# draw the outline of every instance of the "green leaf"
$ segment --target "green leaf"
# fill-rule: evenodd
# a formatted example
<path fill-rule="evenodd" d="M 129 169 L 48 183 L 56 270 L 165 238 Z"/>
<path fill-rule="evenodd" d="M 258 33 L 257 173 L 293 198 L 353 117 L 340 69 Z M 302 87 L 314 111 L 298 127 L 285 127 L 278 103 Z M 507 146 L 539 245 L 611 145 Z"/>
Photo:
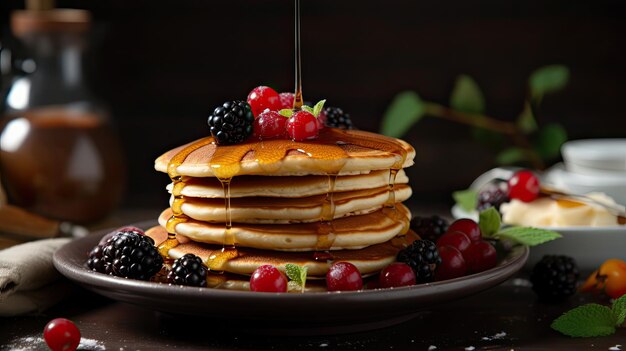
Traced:
<path fill-rule="evenodd" d="M 475 210 L 477 205 L 478 192 L 474 190 L 468 189 L 467 190 L 455 191 L 452 195 L 455 201 L 464 211 L 471 212 Z"/>
<path fill-rule="evenodd" d="M 306 105 L 302 105 L 301 110 L 308 112 L 312 114 L 314 114 L 314 109 L 311 107 Z"/>
<path fill-rule="evenodd" d="M 484 237 L 491 237 L 499 231 L 501 226 L 501 218 L 499 212 L 495 208 L 491 207 L 479 213 L 479 225 L 481 232 Z"/>
<path fill-rule="evenodd" d="M 401 137 L 407 133 L 410 128 L 424 116 L 425 110 L 424 104 L 417 93 L 410 91 L 406 91 L 398 94 L 393 100 L 385 113 L 381 126 L 381 133 L 393 137 Z"/>
<path fill-rule="evenodd" d="M 315 104 L 315 105 L 313 108 L 313 115 L 316 117 L 318 117 L 323 108 L 326 101 L 325 99 L 324 99 Z"/>
<path fill-rule="evenodd" d="M 524 104 L 523 110 L 518 117 L 516 124 L 524 133 L 529 134 L 537 130 L 538 126 L 530 103 L 527 100 Z"/>
<path fill-rule="evenodd" d="M 567 85 L 570 73 L 568 68 L 563 65 L 550 65 L 539 68 L 532 73 L 529 79 L 529 85 L 532 98 L 540 101 L 543 95 L 561 90 Z"/>
<path fill-rule="evenodd" d="M 291 109 L 281 109 L 279 112 L 279 114 L 283 116 L 288 118 L 292 116 L 293 114 L 293 110 Z"/>
<path fill-rule="evenodd" d="M 516 163 L 521 161 L 525 159 L 525 155 L 524 150 L 518 147 L 512 147 L 503 150 L 496 155 L 496 163 L 503 165 L 508 165 Z"/>
<path fill-rule="evenodd" d="M 304 292 L 305 287 L 306 283 L 307 271 L 307 267 L 289 263 L 286 263 L 285 268 L 287 277 L 290 279 L 290 283 L 292 282 L 300 286 L 302 292 Z"/>
<path fill-rule="evenodd" d="M 574 337 L 589 337 L 610 335 L 615 333 L 615 326 L 613 313 L 608 307 L 597 304 L 587 304 L 573 309 L 560 316 L 551 325 L 552 328 L 566 335 Z"/>
<path fill-rule="evenodd" d="M 567 133 L 562 125 L 556 123 L 552 123 L 546 125 L 540 129 L 534 141 L 533 145 L 539 155 L 545 159 L 550 159 L 558 157 L 560 154 L 561 145 L 567 141 Z"/>
<path fill-rule="evenodd" d="M 534 246 L 563 237 L 558 232 L 542 229 L 527 227 L 509 227 L 497 232 L 496 236 L 500 238 L 510 239 L 520 244 L 530 246 Z"/>
<path fill-rule="evenodd" d="M 482 92 L 475 80 L 466 74 L 458 76 L 451 94 L 450 102 L 450 106 L 455 109 L 461 111 L 479 114 L 484 112 L 485 108 L 485 100 Z"/>
<path fill-rule="evenodd" d="M 622 325 L 626 319 L 626 295 L 622 295 L 622 296 L 614 301 L 611 308 L 613 315 L 615 319 L 615 325 L 618 326 Z"/>

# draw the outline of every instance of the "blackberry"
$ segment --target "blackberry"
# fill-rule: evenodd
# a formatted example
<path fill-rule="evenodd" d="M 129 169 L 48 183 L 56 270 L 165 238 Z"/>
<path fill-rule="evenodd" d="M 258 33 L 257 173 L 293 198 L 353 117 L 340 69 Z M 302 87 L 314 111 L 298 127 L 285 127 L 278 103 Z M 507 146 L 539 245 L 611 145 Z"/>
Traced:
<path fill-rule="evenodd" d="M 90 251 L 87 262 L 87 267 L 92 270 L 97 272 L 104 273 L 105 271 L 105 263 L 102 258 L 103 254 L 103 245 L 97 245 Z"/>
<path fill-rule="evenodd" d="M 93 270 L 116 276 L 144 280 L 148 280 L 162 268 L 163 260 L 155 246 L 152 238 L 140 234 L 134 231 L 122 231 L 117 233 L 112 237 L 103 245 L 100 253 L 97 247 L 92 250 L 95 259 L 99 254 L 100 256 L 97 262 L 92 261 Z"/>
<path fill-rule="evenodd" d="M 425 239 L 430 241 L 435 242 L 446 232 L 449 226 L 448 221 L 441 217 L 436 215 L 429 217 L 412 217 L 410 224 L 410 228 L 414 231 L 419 235 L 421 239 Z"/>
<path fill-rule="evenodd" d="M 326 115 L 325 125 L 329 127 L 343 129 L 353 129 L 353 124 L 351 120 L 350 115 L 344 112 L 341 108 L 333 107 L 325 107 L 324 111 Z"/>
<path fill-rule="evenodd" d="M 576 292 L 576 284 L 580 274 L 575 260 L 571 257 L 559 255 L 545 255 L 534 267 L 530 279 L 533 285 L 533 289 L 540 299 L 545 301 L 552 302 L 560 301 L 572 295 Z"/>
<path fill-rule="evenodd" d="M 207 283 L 206 279 L 208 271 L 204 265 L 201 258 L 193 254 L 185 254 L 185 255 L 175 260 L 170 271 L 167 276 L 167 281 L 172 284 L 206 287 Z"/>
<path fill-rule="evenodd" d="M 219 145 L 227 145 L 240 143 L 246 139 L 252 134 L 253 128 L 254 117 L 249 104 L 244 101 L 228 101 L 218 106 L 208 118 L 208 123 L 211 134 Z"/>
<path fill-rule="evenodd" d="M 422 283 L 433 281 L 435 269 L 441 264 L 442 260 L 439 254 L 436 246 L 434 242 L 427 240 L 416 240 L 409 246 L 398 253 L 397 258 L 397 262 L 402 262 L 407 264 L 412 268 L 416 275 L 416 283 Z"/>
<path fill-rule="evenodd" d="M 479 192 L 478 196 L 477 207 L 477 211 L 482 211 L 487 209 L 493 207 L 499 210 L 501 204 L 509 201 L 508 192 L 508 186 L 507 182 L 500 180 L 494 180 L 484 185 Z"/>

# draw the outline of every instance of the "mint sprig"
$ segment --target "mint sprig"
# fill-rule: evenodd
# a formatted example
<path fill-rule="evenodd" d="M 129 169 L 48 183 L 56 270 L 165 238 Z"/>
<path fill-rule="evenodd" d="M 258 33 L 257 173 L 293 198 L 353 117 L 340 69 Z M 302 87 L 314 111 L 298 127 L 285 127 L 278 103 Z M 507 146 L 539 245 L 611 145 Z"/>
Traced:
<path fill-rule="evenodd" d="M 316 103 L 313 107 L 306 105 L 302 105 L 301 110 L 308 112 L 312 114 L 317 118 L 322 110 L 326 101 L 325 99 Z M 294 113 L 294 109 L 290 109 L 286 108 L 288 109 L 282 109 L 278 111 L 279 114 L 285 117 L 290 118 Z"/>
<path fill-rule="evenodd" d="M 580 306 L 573 309 L 565 313 L 552 322 L 551 328 L 564 334 L 573 337 L 583 337 L 606 336 L 615 333 L 616 327 L 621 326 L 624 322 L 624 316 L 626 316 L 626 295 L 625 295 L 614 301 L 611 308 L 601 305 L 593 303 Z"/>
<path fill-rule="evenodd" d="M 498 211 L 495 208 L 491 207 L 479 213 L 479 227 L 483 236 L 488 237 L 493 237 L 500 230 L 501 226 L 501 217 Z"/>
<path fill-rule="evenodd" d="M 455 191 L 452 195 L 455 201 L 463 210 L 467 212 L 471 212 L 475 210 L 478 202 L 478 192 L 470 189 Z"/>
<path fill-rule="evenodd" d="M 495 208 L 492 207 L 479 213 L 479 225 L 482 235 L 487 238 L 502 239 L 507 239 L 519 244 L 530 246 L 534 246 L 563 237 L 560 234 L 554 231 L 530 227 L 509 227 L 502 229 L 501 226 L 501 217 L 499 213 Z"/>
<path fill-rule="evenodd" d="M 288 262 L 285 266 L 287 276 L 290 280 L 288 283 L 288 287 L 295 290 L 299 289 L 304 293 L 306 283 L 307 273 L 307 267 L 289 263 Z"/>
<path fill-rule="evenodd" d="M 324 99 L 315 104 L 313 108 L 313 114 L 315 117 L 319 117 L 319 115 L 323 108 L 326 101 L 325 99 Z"/>

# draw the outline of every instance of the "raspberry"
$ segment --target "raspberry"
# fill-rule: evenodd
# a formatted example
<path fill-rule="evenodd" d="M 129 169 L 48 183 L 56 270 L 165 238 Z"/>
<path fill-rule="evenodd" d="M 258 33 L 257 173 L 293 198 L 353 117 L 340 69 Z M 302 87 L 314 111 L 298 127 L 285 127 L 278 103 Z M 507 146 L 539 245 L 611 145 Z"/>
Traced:
<path fill-rule="evenodd" d="M 287 292 L 288 284 L 287 278 L 285 277 L 283 273 L 273 266 L 269 265 L 262 265 L 254 271 L 250 279 L 250 290 L 257 292 Z"/>
<path fill-rule="evenodd" d="M 292 116 L 287 122 L 287 130 L 290 137 L 295 141 L 300 141 L 317 138 L 319 131 L 317 124 L 317 120 L 315 116 L 309 112 L 303 111 L 296 111 Z"/>
<path fill-rule="evenodd" d="M 328 291 L 348 291 L 361 290 L 363 287 L 363 283 L 361 275 L 357 267 L 348 262 L 335 262 L 329 269 L 326 276 L 327 287 Z"/>
<path fill-rule="evenodd" d="M 512 199 L 518 199 L 524 202 L 530 202 L 534 200 L 538 197 L 540 190 L 540 184 L 538 179 L 533 172 L 526 170 L 522 170 L 514 174 L 508 181 L 509 193 L 509 197 Z"/>
<path fill-rule="evenodd" d="M 258 116 L 254 121 L 254 136 L 259 139 L 268 139 L 282 137 L 286 136 L 286 124 L 288 119 L 277 112 L 273 111 L 265 111 Z"/>
<path fill-rule="evenodd" d="M 218 145 L 227 145 L 240 143 L 246 139 L 252 134 L 254 118 L 249 105 L 243 101 L 228 101 L 217 107 L 208 118 L 208 124 L 210 127 L 210 133 L 215 139 Z"/>
<path fill-rule="evenodd" d="M 324 109 L 325 115 L 325 125 L 332 128 L 349 129 L 353 129 L 353 124 L 351 120 L 350 115 L 344 112 L 341 108 L 333 107 L 327 107 Z"/>
<path fill-rule="evenodd" d="M 133 231 L 118 232 L 112 237 L 99 249 L 97 247 L 93 249 L 87 262 L 89 268 L 96 271 L 116 276 L 144 280 L 148 280 L 155 274 L 160 271 L 163 264 L 163 260 L 154 245 L 153 239 Z"/>
<path fill-rule="evenodd" d="M 279 94 L 279 96 L 282 110 L 283 109 L 291 109 L 293 108 L 294 100 L 294 94 L 289 92 L 283 92 Z"/>
<path fill-rule="evenodd" d="M 499 180 L 495 180 L 484 185 L 481 189 L 478 195 L 478 199 L 477 208 L 478 211 L 483 211 L 493 206 L 496 210 L 500 209 L 501 204 L 509 201 L 508 192 L 508 186 L 507 182 Z"/>
<path fill-rule="evenodd" d="M 422 283 L 429 282 L 433 280 L 436 267 L 442 262 L 441 258 L 438 253 L 435 243 L 427 240 L 416 240 L 409 246 L 403 250 L 400 251 L 397 256 L 397 261 L 408 264 L 412 268 L 416 275 L 416 283 Z"/>
<path fill-rule="evenodd" d="M 411 229 L 419 235 L 421 239 L 430 240 L 428 241 L 436 242 L 448 229 L 449 223 L 443 218 L 435 215 L 430 217 L 413 217 L 410 224 Z"/>
<path fill-rule="evenodd" d="M 168 282 L 172 284 L 193 286 L 206 287 L 207 283 L 206 279 L 208 271 L 201 258 L 193 254 L 185 254 L 185 255 L 175 260 L 170 271 L 167 276 Z"/>
<path fill-rule="evenodd" d="M 52 351 L 75 351 L 81 341 L 81 335 L 80 331 L 72 321 L 62 318 L 56 318 L 47 323 L 44 329 L 43 336 L 46 343 Z"/>
<path fill-rule="evenodd" d="M 247 101 L 250 106 L 254 116 L 258 116 L 261 113 L 266 109 L 269 109 L 273 111 L 278 111 L 281 107 L 281 99 L 278 93 L 273 89 L 269 87 L 265 86 L 258 86 L 251 91 L 247 97 Z"/>
<path fill-rule="evenodd" d="M 573 295 L 576 291 L 576 284 L 580 275 L 578 268 L 574 259 L 568 256 L 550 255 L 546 255 L 534 266 L 530 279 L 533 285 L 533 289 L 541 300 L 552 302 L 561 301 L 568 297 Z"/>

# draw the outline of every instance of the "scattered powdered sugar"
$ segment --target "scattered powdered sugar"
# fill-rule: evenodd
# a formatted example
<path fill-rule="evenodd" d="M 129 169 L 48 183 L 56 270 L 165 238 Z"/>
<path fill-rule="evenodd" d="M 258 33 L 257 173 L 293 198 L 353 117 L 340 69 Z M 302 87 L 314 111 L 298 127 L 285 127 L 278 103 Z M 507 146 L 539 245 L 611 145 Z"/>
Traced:
<path fill-rule="evenodd" d="M 608 349 L 610 351 L 621 351 L 622 349 L 621 350 L 622 345 L 620 344 L 616 344 L 618 345 L 613 346 Z"/>
<path fill-rule="evenodd" d="M 471 351 L 475 350 L 475 347 L 473 346 L 468 346 L 467 348 L 466 346 L 464 350 L 467 351 Z"/>
<path fill-rule="evenodd" d="M 437 346 L 433 345 L 431 345 L 428 347 L 428 351 L 432 351 L 437 349 Z"/>
<path fill-rule="evenodd" d="M 24 337 L 15 339 L 10 343 L 4 346 L 11 350 L 18 351 L 33 351 L 41 349 L 42 346 L 47 346 L 44 339 L 41 337 L 36 337 L 33 336 L 29 337 Z M 85 338 L 83 336 L 77 349 L 79 350 L 92 351 L 103 351 L 107 348 L 100 342 L 98 340 Z"/>
<path fill-rule="evenodd" d="M 483 337 L 482 338 L 481 340 L 486 341 L 498 340 L 504 338 L 507 334 L 507 333 L 503 331 L 501 332 L 494 334 L 496 335 Z"/>

